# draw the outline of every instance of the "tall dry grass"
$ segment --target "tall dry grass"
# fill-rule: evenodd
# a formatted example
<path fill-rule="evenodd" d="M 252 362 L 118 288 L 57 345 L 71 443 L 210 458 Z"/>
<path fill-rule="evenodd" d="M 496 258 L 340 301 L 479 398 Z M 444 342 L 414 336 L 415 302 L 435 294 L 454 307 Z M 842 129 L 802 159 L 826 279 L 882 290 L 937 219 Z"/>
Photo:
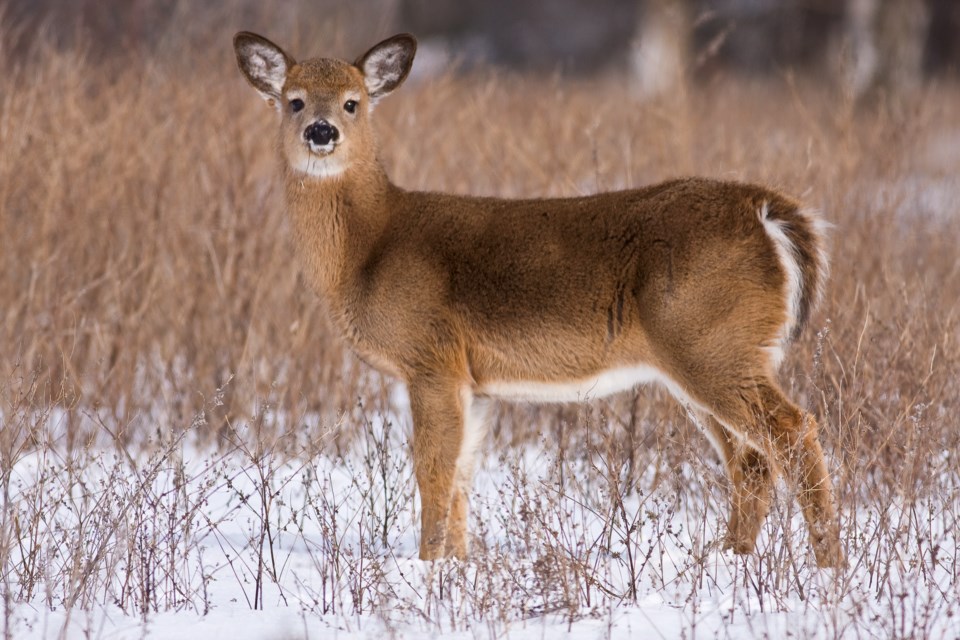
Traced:
<path fill-rule="evenodd" d="M 68 451 L 100 440 L 149 450 L 187 430 L 203 444 L 234 443 L 241 423 L 253 441 L 274 442 L 293 431 L 315 451 L 339 448 L 364 432 L 367 414 L 387 412 L 391 401 L 379 378 L 345 352 L 298 273 L 282 208 L 274 149 L 275 118 L 237 73 L 229 40 L 235 29 L 251 27 L 232 18 L 210 26 L 207 38 L 176 41 L 164 53 L 90 59 L 80 44 L 61 49 L 39 36 L 22 54 L 24 33 L 0 43 L 0 222 L 0 467 L 6 475 L 20 454 L 48 443 Z M 828 294 L 807 335 L 793 348 L 781 375 L 787 389 L 818 417 L 845 515 L 867 505 L 902 504 L 915 514 L 927 505 L 956 507 L 960 468 L 960 263 L 959 254 L 960 90 L 939 85 L 865 112 L 812 78 L 718 78 L 655 101 L 640 102 L 617 74 L 588 80 L 515 76 L 493 73 L 415 79 L 376 110 L 383 160 L 394 181 L 407 188 L 507 196 L 571 195 L 638 186 L 679 175 L 696 174 L 763 182 L 801 196 L 833 222 L 832 277 Z M 706 451 L 703 440 L 663 392 L 644 390 L 583 407 L 499 407 L 493 431 L 494 450 L 538 442 L 570 458 L 601 450 L 610 469 L 658 467 L 664 474 Z M 327 41 L 291 45 L 294 55 L 333 54 L 349 58 L 360 51 L 344 44 L 361 38 L 341 25 Z M 867 562 L 869 549 L 899 545 L 907 524 L 892 523 L 865 540 L 848 527 L 847 544 L 862 550 L 854 561 Z M 678 495 L 699 491 L 673 476 Z M 268 35 L 287 42 L 283 28 Z"/>

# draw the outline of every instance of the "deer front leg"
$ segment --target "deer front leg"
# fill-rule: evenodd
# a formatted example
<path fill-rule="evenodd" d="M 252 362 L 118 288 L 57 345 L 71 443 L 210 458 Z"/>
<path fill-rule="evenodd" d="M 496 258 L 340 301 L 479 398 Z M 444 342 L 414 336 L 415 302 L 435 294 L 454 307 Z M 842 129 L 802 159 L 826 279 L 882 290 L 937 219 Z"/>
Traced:
<path fill-rule="evenodd" d="M 458 491 L 456 505 L 454 499 L 458 463 L 464 439 L 465 412 L 463 387 L 455 380 L 436 377 L 429 377 L 410 382 L 409 392 L 413 417 L 413 455 L 415 472 L 421 499 L 421 525 L 420 560 L 431 560 L 444 556 L 448 550 L 457 555 L 466 555 L 465 505 L 466 495 Z M 457 513 L 450 528 L 451 508 L 456 507 Z"/>
<path fill-rule="evenodd" d="M 474 398 L 468 388 L 463 387 L 460 394 L 464 419 L 463 428 L 463 436 L 457 460 L 450 514 L 447 521 L 448 526 L 445 555 L 465 559 L 469 551 L 469 531 L 468 527 L 469 505 L 469 494 L 472 486 L 478 452 L 486 433 L 487 414 L 488 404 L 483 398 Z"/>

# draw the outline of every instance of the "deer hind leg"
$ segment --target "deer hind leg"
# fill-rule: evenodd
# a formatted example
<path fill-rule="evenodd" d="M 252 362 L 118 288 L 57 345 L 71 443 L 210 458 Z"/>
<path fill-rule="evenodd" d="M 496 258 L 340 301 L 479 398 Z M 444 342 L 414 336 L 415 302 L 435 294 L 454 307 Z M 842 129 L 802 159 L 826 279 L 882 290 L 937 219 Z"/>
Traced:
<path fill-rule="evenodd" d="M 694 405 L 712 416 L 729 432 L 763 455 L 742 454 L 732 445 L 728 459 L 739 460 L 730 473 L 735 486 L 735 501 L 747 499 L 734 506 L 730 527 L 735 549 L 739 541 L 745 549 L 754 529 L 759 529 L 758 514 L 770 503 L 762 488 L 764 475 L 782 471 L 793 485 L 809 530 L 811 543 L 819 566 L 839 566 L 842 562 L 839 541 L 839 531 L 832 487 L 821 446 L 817 437 L 817 425 L 812 416 L 806 415 L 784 395 L 763 358 L 744 357 L 735 362 L 729 361 L 720 367 L 710 367 L 708 358 L 700 358 L 693 367 L 678 361 L 670 372 Z M 761 460 L 766 462 L 767 472 L 763 472 Z"/>
<path fill-rule="evenodd" d="M 410 382 L 409 391 L 414 426 L 413 449 L 414 468 L 421 499 L 421 536 L 419 557 L 423 560 L 433 560 L 451 552 L 457 555 L 466 554 L 466 494 L 461 490 L 454 491 L 457 478 L 457 463 L 464 439 L 465 407 L 461 387 L 456 381 L 443 378 L 430 378 Z"/>
<path fill-rule="evenodd" d="M 701 412 L 699 418 L 711 442 L 725 464 L 732 486 L 731 506 L 724 546 L 738 554 L 748 554 L 754 551 L 757 538 L 770 509 L 775 470 L 766 455 L 726 428 L 711 415 Z"/>
<path fill-rule="evenodd" d="M 743 380 L 739 386 L 720 396 L 706 398 L 712 414 L 729 430 L 739 434 L 783 470 L 796 489 L 798 499 L 809 530 L 810 539 L 819 567 L 836 566 L 842 563 L 839 541 L 839 531 L 832 487 L 821 446 L 817 437 L 817 425 L 812 416 L 806 415 L 786 397 L 775 382 L 764 375 L 754 380 Z"/>
<path fill-rule="evenodd" d="M 767 428 L 766 435 L 772 442 L 772 447 L 778 463 L 787 473 L 796 488 L 798 500 L 809 530 L 810 540 L 816 556 L 817 564 L 822 567 L 836 567 L 843 563 L 839 537 L 839 527 L 832 485 L 818 436 L 818 427 L 814 418 L 791 403 L 775 384 L 766 384 L 759 387 L 763 414 Z"/>

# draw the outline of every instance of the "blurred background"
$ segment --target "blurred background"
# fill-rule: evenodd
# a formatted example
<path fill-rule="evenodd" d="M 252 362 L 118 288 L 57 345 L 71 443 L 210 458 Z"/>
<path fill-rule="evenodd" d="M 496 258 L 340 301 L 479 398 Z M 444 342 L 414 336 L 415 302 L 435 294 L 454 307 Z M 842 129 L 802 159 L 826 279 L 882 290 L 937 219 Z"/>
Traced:
<path fill-rule="evenodd" d="M 423 44 L 416 71 L 422 74 L 450 68 L 468 69 L 488 64 L 519 71 L 583 74 L 614 71 L 629 72 L 640 95 L 666 91 L 684 74 L 701 80 L 721 74 L 778 74 L 789 70 L 813 74 L 857 95 L 910 89 L 925 78 L 955 75 L 960 67 L 960 5 L 956 0 L 534 0 L 357 0 L 353 2 L 233 0 L 212 3 L 201 0 L 3 0 L 0 11 L 7 24 L 18 25 L 15 50 L 28 52 L 31 34 L 41 29 L 64 47 L 82 40 L 90 53 L 100 58 L 138 54 L 167 57 L 196 49 L 197 43 L 221 42 L 235 29 L 262 30 L 310 55 L 342 48 L 355 52 L 376 38 L 398 31 L 412 31 Z"/>

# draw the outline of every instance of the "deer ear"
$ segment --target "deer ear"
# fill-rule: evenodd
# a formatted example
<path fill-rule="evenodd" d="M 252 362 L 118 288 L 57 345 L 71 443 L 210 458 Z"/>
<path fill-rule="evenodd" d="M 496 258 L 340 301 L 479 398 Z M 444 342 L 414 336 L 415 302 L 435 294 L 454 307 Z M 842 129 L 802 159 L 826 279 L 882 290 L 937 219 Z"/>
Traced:
<path fill-rule="evenodd" d="M 272 107 L 280 110 L 282 90 L 289 70 L 297 63 L 279 47 L 265 38 L 249 32 L 240 32 L 234 36 L 234 46 L 240 70 L 248 81 Z"/>
<path fill-rule="evenodd" d="M 385 40 L 374 46 L 357 60 L 355 64 L 363 73 L 366 87 L 372 103 L 376 102 L 393 91 L 405 80 L 411 68 L 417 47 L 417 40 L 411 34 L 399 34 Z"/>

